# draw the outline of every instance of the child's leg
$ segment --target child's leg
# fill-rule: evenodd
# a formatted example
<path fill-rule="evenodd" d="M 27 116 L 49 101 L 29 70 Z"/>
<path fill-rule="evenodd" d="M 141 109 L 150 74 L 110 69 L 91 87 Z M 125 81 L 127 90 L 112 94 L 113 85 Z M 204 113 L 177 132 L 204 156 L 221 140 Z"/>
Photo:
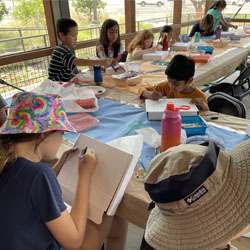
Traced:
<path fill-rule="evenodd" d="M 128 228 L 128 222 L 124 220 L 117 216 L 114 216 L 114 218 L 110 231 L 106 240 L 105 246 L 105 250 L 117 250 L 117 249 L 121 250 L 125 250 L 126 240 Z"/>
<path fill-rule="evenodd" d="M 100 250 L 106 238 L 105 250 L 124 250 L 125 248 L 126 239 L 127 231 L 127 222 L 116 216 L 109 216 L 105 215 L 104 214 L 102 223 L 100 225 L 96 224 L 89 220 L 88 219 L 86 230 L 85 237 L 84 235 L 83 248 L 85 250 Z"/>
<path fill-rule="evenodd" d="M 112 223 L 114 218 L 113 216 L 108 216 L 104 214 L 103 217 L 102 223 L 100 224 L 96 224 L 89 220 L 87 222 L 86 230 L 83 242 L 83 249 L 86 250 L 100 250 L 105 240 L 106 239 L 111 228 Z"/>

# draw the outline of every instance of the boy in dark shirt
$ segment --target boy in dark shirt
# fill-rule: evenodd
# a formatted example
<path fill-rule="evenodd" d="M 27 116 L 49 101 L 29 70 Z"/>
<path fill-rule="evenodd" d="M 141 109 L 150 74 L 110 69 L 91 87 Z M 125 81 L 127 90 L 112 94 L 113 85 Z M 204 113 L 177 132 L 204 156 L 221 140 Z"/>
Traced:
<path fill-rule="evenodd" d="M 111 62 L 111 59 L 98 60 L 94 60 L 82 59 L 78 58 L 69 50 L 75 48 L 77 40 L 78 30 L 77 24 L 74 20 L 67 18 L 62 18 L 57 21 L 57 35 L 61 42 L 61 45 L 57 46 L 54 50 L 51 58 L 48 70 L 49 74 L 49 79 L 55 81 L 62 81 L 66 82 L 70 80 L 74 76 L 73 72 L 77 72 L 76 66 L 88 66 L 97 65 L 106 66 L 110 66 Z"/>

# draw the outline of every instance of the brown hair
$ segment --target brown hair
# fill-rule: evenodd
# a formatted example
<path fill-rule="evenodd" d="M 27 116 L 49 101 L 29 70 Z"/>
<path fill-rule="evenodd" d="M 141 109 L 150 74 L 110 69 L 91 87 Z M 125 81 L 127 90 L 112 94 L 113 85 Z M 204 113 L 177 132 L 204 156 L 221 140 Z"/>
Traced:
<path fill-rule="evenodd" d="M 164 33 L 168 33 L 173 31 L 173 30 L 172 26 L 168 25 L 164 25 L 161 29 L 160 32 L 160 36 L 163 36 Z"/>
<path fill-rule="evenodd" d="M 35 141 L 35 146 L 34 151 L 35 153 L 37 149 L 40 144 L 44 139 L 56 131 L 50 131 L 48 132 L 36 134 L 24 134 L 26 133 L 18 134 L 12 134 L 0 135 L 0 175 L 5 168 L 5 167 L 9 166 L 15 163 L 16 159 L 17 159 L 17 155 L 15 151 L 15 144 L 25 142 Z"/>
<path fill-rule="evenodd" d="M 115 26 L 115 25 L 118 26 L 118 31 L 119 31 L 119 24 L 118 24 L 116 20 L 111 19 L 106 19 L 102 25 L 101 29 L 99 43 L 97 44 L 102 44 L 104 48 L 105 55 L 108 56 L 108 49 L 109 43 L 107 35 L 108 29 L 109 29 Z M 113 58 L 116 58 L 120 49 L 121 44 L 120 37 L 120 32 L 119 32 L 118 33 L 118 37 L 116 41 L 112 45 L 114 52 Z"/>
<path fill-rule="evenodd" d="M 208 14 L 204 16 L 201 20 L 199 24 L 200 28 L 206 32 L 204 33 L 211 33 L 214 29 L 214 16 L 210 14 Z"/>
<path fill-rule="evenodd" d="M 151 38 L 154 39 L 154 36 L 152 31 L 147 29 L 145 30 L 144 30 L 138 33 L 134 38 L 129 44 L 127 49 L 130 54 L 135 48 L 139 46 L 140 48 L 144 49 L 144 41 Z M 153 45 L 153 41 L 150 47 L 150 49 Z"/>
<path fill-rule="evenodd" d="M 215 3 L 209 8 L 211 9 L 213 9 L 224 8 L 222 9 L 226 8 L 227 3 L 226 2 L 225 0 L 219 0 L 215 1 Z"/>

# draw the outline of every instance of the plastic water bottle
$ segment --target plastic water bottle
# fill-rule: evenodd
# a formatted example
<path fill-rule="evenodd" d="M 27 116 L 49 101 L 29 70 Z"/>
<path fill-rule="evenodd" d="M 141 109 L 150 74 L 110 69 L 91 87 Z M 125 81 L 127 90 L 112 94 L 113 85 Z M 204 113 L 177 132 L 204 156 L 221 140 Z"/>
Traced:
<path fill-rule="evenodd" d="M 163 49 L 164 50 L 168 50 L 168 40 L 167 33 L 164 33 L 163 42 L 162 41 Z"/>
<path fill-rule="evenodd" d="M 200 38 L 201 36 L 199 32 L 196 32 L 195 35 L 195 43 L 198 42 L 200 42 Z"/>
<path fill-rule="evenodd" d="M 170 102 L 167 105 L 161 120 L 161 152 L 163 152 L 169 148 L 173 146 L 176 146 L 180 144 L 181 138 L 181 118 L 179 109 L 174 107 L 174 103 Z"/>
<path fill-rule="evenodd" d="M 102 75 L 101 66 L 94 66 L 94 81 L 96 85 L 101 85 L 103 81 Z"/>
<path fill-rule="evenodd" d="M 220 39 L 221 35 L 221 29 L 220 24 L 216 30 L 216 39 Z"/>

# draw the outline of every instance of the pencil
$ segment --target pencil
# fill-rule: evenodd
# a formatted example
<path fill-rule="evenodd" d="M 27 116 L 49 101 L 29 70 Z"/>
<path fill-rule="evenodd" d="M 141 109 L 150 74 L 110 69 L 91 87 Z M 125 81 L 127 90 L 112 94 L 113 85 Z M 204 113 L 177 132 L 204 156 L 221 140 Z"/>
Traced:
<path fill-rule="evenodd" d="M 139 161 L 141 164 L 141 165 L 145 172 L 146 172 L 146 170 L 144 165 L 140 157 Z"/>
<path fill-rule="evenodd" d="M 136 176 L 138 179 L 139 177 L 139 162 L 137 162 Z"/>

